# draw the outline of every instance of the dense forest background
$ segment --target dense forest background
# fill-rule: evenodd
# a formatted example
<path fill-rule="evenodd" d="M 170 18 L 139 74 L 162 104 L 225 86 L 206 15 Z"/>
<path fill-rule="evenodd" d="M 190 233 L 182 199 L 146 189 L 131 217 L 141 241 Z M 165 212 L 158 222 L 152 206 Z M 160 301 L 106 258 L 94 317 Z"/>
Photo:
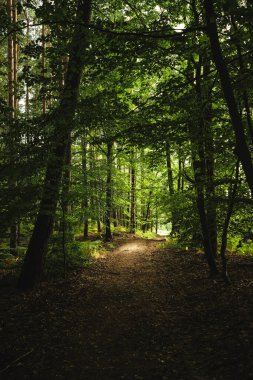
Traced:
<path fill-rule="evenodd" d="M 252 104 L 253 52 L 252 48 L 253 6 L 251 1 L 222 0 L 218 1 L 198 0 L 125 1 L 1 0 L 0 5 L 0 154 L 1 208 L 0 225 L 2 265 L 22 266 L 18 287 L 24 289 L 34 286 L 40 279 L 46 262 L 47 271 L 54 273 L 64 271 L 87 259 L 86 255 L 104 241 L 111 241 L 116 233 L 125 232 L 146 236 L 166 229 L 177 244 L 187 247 L 204 249 L 211 276 L 217 273 L 217 257 L 222 259 L 223 275 L 228 283 L 226 250 L 247 253 L 252 253 L 253 130 Z M 87 238 L 97 234 L 101 239 L 93 242 Z"/>

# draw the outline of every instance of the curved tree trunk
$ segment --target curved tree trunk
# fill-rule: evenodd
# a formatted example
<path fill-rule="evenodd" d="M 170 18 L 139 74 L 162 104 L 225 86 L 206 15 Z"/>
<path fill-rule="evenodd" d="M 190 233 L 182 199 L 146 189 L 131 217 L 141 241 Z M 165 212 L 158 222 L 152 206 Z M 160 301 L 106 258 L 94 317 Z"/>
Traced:
<path fill-rule="evenodd" d="M 51 236 L 58 197 L 66 151 L 68 145 L 70 133 L 73 127 L 73 121 L 77 104 L 81 75 L 85 60 L 85 48 L 88 42 L 86 25 L 90 22 L 92 0 L 83 0 L 79 2 L 77 12 L 77 24 L 74 30 L 71 46 L 68 68 L 66 73 L 65 82 L 59 106 L 54 117 L 54 132 L 52 138 L 52 147 L 47 166 L 44 184 L 44 191 L 34 229 L 28 247 L 18 284 L 19 289 L 25 289 L 33 287 L 40 279 L 47 250 L 50 236 Z"/>
<path fill-rule="evenodd" d="M 251 192 L 253 195 L 253 165 L 250 153 L 246 139 L 242 120 L 236 102 L 230 76 L 228 70 L 227 65 L 222 52 L 217 27 L 216 17 L 212 0 L 204 0 L 204 4 L 206 20 L 206 28 L 208 37 L 209 37 L 211 49 L 216 67 L 219 74 L 222 88 L 229 112 L 236 139 L 236 150 L 235 152 L 241 162 Z"/>

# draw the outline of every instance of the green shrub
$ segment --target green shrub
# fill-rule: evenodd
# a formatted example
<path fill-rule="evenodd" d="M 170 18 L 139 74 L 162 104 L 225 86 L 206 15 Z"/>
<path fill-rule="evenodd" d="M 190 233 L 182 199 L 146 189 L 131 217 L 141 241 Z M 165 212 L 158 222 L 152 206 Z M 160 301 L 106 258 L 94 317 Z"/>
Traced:
<path fill-rule="evenodd" d="M 94 241 L 75 241 L 75 240 L 65 243 L 65 256 L 61 236 L 54 236 L 51 242 L 46 260 L 45 267 L 45 274 L 48 276 L 57 276 L 61 275 L 66 271 L 70 271 L 79 269 L 89 264 L 94 257 L 94 255 L 102 246 L 102 241 L 98 240 Z"/>

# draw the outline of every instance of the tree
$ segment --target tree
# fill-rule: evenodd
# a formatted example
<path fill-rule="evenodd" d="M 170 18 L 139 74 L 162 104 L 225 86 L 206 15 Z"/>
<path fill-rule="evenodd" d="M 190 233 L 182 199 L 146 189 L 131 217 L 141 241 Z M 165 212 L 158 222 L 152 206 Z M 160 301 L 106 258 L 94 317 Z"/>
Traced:
<path fill-rule="evenodd" d="M 84 0 L 79 2 L 77 10 L 77 23 L 73 33 L 68 68 L 66 74 L 64 87 L 60 103 L 53 120 L 54 130 L 52 138 L 53 143 L 47 167 L 44 185 L 44 193 L 41 201 L 40 208 L 33 232 L 27 251 L 19 281 L 19 289 L 25 289 L 34 286 L 40 279 L 43 267 L 43 263 L 47 250 L 48 242 L 52 232 L 54 216 L 56 208 L 65 155 L 69 139 L 69 134 L 71 130 L 76 107 L 82 70 L 85 62 L 85 57 L 84 50 L 87 46 L 88 39 L 87 34 L 87 26 L 90 20 L 91 8 L 91 0 Z"/>
<path fill-rule="evenodd" d="M 212 0 L 204 0 L 204 6 L 205 10 L 207 34 L 209 38 L 211 49 L 217 70 L 219 74 L 224 96 L 226 101 L 230 116 L 235 135 L 236 143 L 236 147 L 235 152 L 242 164 L 250 190 L 253 194 L 253 165 L 250 153 L 246 139 L 242 119 L 239 113 L 235 98 L 227 65 L 222 52 L 219 39 L 216 20 L 216 16 Z"/>

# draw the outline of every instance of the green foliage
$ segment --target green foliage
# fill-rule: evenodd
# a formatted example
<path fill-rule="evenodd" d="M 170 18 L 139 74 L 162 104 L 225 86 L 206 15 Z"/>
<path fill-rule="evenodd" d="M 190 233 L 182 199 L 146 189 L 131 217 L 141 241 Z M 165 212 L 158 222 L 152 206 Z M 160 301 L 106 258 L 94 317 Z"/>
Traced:
<path fill-rule="evenodd" d="M 156 229 L 165 224 L 173 224 L 173 232 L 177 246 L 201 247 L 202 237 L 196 200 L 196 186 L 192 161 L 199 163 L 202 147 L 208 170 L 208 154 L 212 153 L 214 166 L 214 198 L 217 215 L 218 236 L 220 240 L 227 210 L 229 189 L 235 162 L 235 140 L 226 106 L 210 52 L 209 41 L 204 28 L 204 14 L 201 2 L 169 1 L 127 2 L 113 1 L 97 2 L 94 8 L 91 28 L 87 31 L 90 39 L 80 89 L 79 100 L 71 138 L 72 146 L 71 162 L 65 164 L 63 173 L 70 176 L 67 186 L 62 183 L 56 215 L 55 230 L 59 230 L 64 218 L 73 235 L 83 235 L 84 221 L 88 220 L 90 234 L 99 236 L 105 233 L 105 217 L 107 210 L 107 193 L 108 167 L 106 151 L 108 142 L 113 144 L 113 155 L 111 171 L 111 227 L 115 233 L 128 232 L 131 216 L 131 169 L 135 168 L 135 222 L 138 236 L 152 238 Z M 60 122 L 62 115 L 56 114 L 61 95 L 75 16 L 77 0 L 66 2 L 35 1 L 23 2 L 19 10 L 16 34 L 19 46 L 18 80 L 14 87 L 19 102 L 14 119 L 10 118 L 10 108 L 7 103 L 8 95 L 8 31 L 11 27 L 4 3 L 0 5 L 0 34 L 3 39 L 0 48 L 0 111 L 0 195 L 1 201 L 0 232 L 5 241 L 13 222 L 17 221 L 21 224 L 22 245 L 27 245 L 42 195 L 45 170 L 52 143 L 52 122 L 57 116 Z M 227 1 L 216 2 L 222 49 L 225 53 L 237 100 L 245 127 L 247 141 L 252 152 L 252 143 L 244 101 L 246 93 L 251 107 L 253 79 L 251 51 L 252 47 L 252 7 L 248 1 L 246 8 L 241 1 Z M 243 241 L 243 247 L 236 250 L 239 240 L 245 240 L 252 223 L 251 206 L 236 201 L 229 229 L 229 250 L 250 252 L 251 245 Z M 90 261 L 95 251 L 101 249 L 101 242 L 73 242 L 66 243 L 66 270 L 75 269 Z M 46 264 L 47 274 L 63 273 L 64 257 L 60 233 L 52 239 Z M 251 199 L 242 169 L 237 197 L 247 201 Z M 168 142 L 170 146 L 170 156 L 173 188 L 169 189 L 166 149 Z M 196 76 L 201 62 L 199 87 L 202 92 L 198 98 Z M 5 249 L 2 261 L 14 260 Z M 205 201 L 208 197 L 206 177 L 203 181 Z M 96 224 L 99 220 L 102 231 L 97 233 Z M 205 125 L 202 131 L 199 126 L 205 117 Z M 67 211 L 63 218 L 64 201 Z M 238 57 L 241 49 L 243 62 Z"/>
<path fill-rule="evenodd" d="M 144 232 L 140 231 L 137 231 L 136 234 L 136 236 L 143 238 L 151 239 L 155 239 L 157 237 L 156 233 L 149 231 Z"/>
<path fill-rule="evenodd" d="M 55 276 L 63 276 L 65 270 L 67 272 L 80 269 L 83 267 L 88 265 L 94 258 L 96 253 L 102 249 L 103 245 L 102 240 L 90 241 L 75 241 L 67 242 L 63 249 L 62 241 L 62 237 L 58 235 L 53 238 L 51 244 L 47 257 L 46 261 L 45 270 L 45 274 L 50 277 Z M 64 250 L 65 248 L 66 262 L 64 260 Z"/>

